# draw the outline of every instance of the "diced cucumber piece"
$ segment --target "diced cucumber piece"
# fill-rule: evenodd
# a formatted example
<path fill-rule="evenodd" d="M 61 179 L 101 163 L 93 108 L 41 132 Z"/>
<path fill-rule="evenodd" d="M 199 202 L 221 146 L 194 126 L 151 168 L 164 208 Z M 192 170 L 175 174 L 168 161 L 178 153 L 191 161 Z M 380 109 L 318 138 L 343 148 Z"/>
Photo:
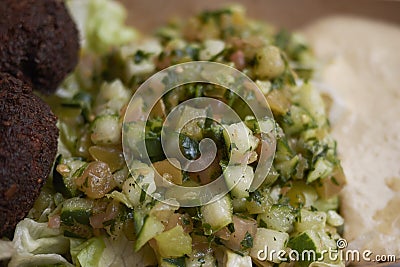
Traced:
<path fill-rule="evenodd" d="M 337 227 L 343 225 L 344 221 L 343 217 L 339 215 L 336 211 L 332 210 L 328 210 L 330 211 L 327 211 L 327 223 L 335 227 Z"/>
<path fill-rule="evenodd" d="M 319 92 L 308 83 L 303 85 L 301 89 L 299 89 L 293 100 L 301 106 L 305 108 L 315 120 L 318 126 L 319 127 L 323 127 L 327 125 L 327 117 L 325 111 L 325 105 L 323 100 Z"/>
<path fill-rule="evenodd" d="M 62 203 L 62 206 L 60 214 L 61 226 L 64 232 L 64 235 L 68 237 L 81 238 L 87 239 L 93 236 L 93 229 L 90 223 L 90 217 L 92 214 L 92 210 L 94 205 L 94 201 L 89 199 L 75 197 L 75 198 L 68 199 Z"/>
<path fill-rule="evenodd" d="M 96 100 L 97 110 L 101 110 L 101 114 L 105 116 L 105 113 L 112 114 L 118 114 L 123 107 L 123 106 L 127 104 L 131 96 L 130 90 L 126 89 L 123 84 L 119 79 L 117 79 L 110 83 L 104 82 L 101 86 Z"/>
<path fill-rule="evenodd" d="M 302 232 L 311 229 L 317 230 L 318 229 L 324 229 L 326 224 L 326 217 L 327 217 L 325 212 L 314 211 L 310 211 L 306 209 L 302 209 L 301 208 L 299 221 L 295 223 L 295 228 L 298 232 Z"/>
<path fill-rule="evenodd" d="M 175 199 L 165 199 L 161 202 L 157 202 L 150 211 L 148 215 L 153 216 L 162 222 L 167 223 L 172 215 L 178 210 L 180 205 L 178 201 Z"/>
<path fill-rule="evenodd" d="M 73 226 L 76 223 L 86 225 L 90 224 L 89 218 L 92 214 L 92 209 L 94 204 L 93 200 L 82 198 L 75 197 L 75 198 L 68 199 L 63 202 L 60 217 L 62 224 L 69 226 Z"/>
<path fill-rule="evenodd" d="M 153 61 L 152 60 L 144 59 L 139 63 L 135 63 L 135 61 L 133 60 L 127 60 L 127 65 L 126 67 L 127 71 L 126 71 L 128 76 L 131 77 L 136 77 L 142 75 L 149 75 L 155 71 L 155 65 Z"/>
<path fill-rule="evenodd" d="M 234 213 L 242 213 L 246 211 L 246 202 L 247 202 L 246 198 L 232 198 L 232 200 L 231 201 Z"/>
<path fill-rule="evenodd" d="M 294 207 L 311 207 L 318 198 L 318 195 L 315 189 L 312 185 L 308 185 L 306 184 L 302 181 L 294 181 L 289 191 L 288 191 L 286 195 L 289 199 L 290 200 L 290 204 Z"/>
<path fill-rule="evenodd" d="M 268 210 L 270 203 L 264 202 L 259 203 L 255 201 L 248 201 L 245 203 L 247 211 L 250 214 L 259 214 L 264 213 Z"/>
<path fill-rule="evenodd" d="M 316 232 L 320 239 L 321 241 L 322 250 L 323 249 L 327 250 L 332 249 L 336 249 L 337 247 L 337 242 L 324 230 L 326 229 L 319 229 L 321 230 L 317 230 Z"/>
<path fill-rule="evenodd" d="M 296 250 L 299 254 L 304 255 L 303 258 L 305 264 L 301 264 L 308 266 L 309 263 L 319 258 L 323 251 L 328 251 L 337 249 L 335 240 L 330 237 L 323 229 L 318 230 L 307 230 L 291 238 L 288 244 L 291 249 Z M 303 253 L 305 251 L 308 253 Z"/>
<path fill-rule="evenodd" d="M 323 211 L 327 212 L 329 210 L 336 210 L 339 206 L 339 197 L 337 196 L 335 196 L 328 199 L 319 199 L 314 202 L 312 206 L 316 208 L 319 211 Z"/>
<path fill-rule="evenodd" d="M 247 165 L 230 165 L 225 168 L 224 173 L 224 177 L 228 188 L 232 188 L 230 192 L 233 197 L 238 198 L 245 198 L 249 196 L 249 189 L 254 178 L 253 168 Z"/>
<path fill-rule="evenodd" d="M 252 261 L 250 256 L 243 256 L 236 253 L 228 249 L 225 250 L 224 261 L 224 265 L 222 266 L 231 267 L 252 267 Z"/>
<path fill-rule="evenodd" d="M 284 123 L 283 127 L 285 131 L 286 134 L 290 135 L 298 133 L 307 128 L 313 128 L 316 126 L 313 119 L 309 113 L 308 111 L 303 108 L 296 105 L 291 105 L 289 112 L 284 116 L 287 116 L 286 121 L 284 118 Z"/>
<path fill-rule="evenodd" d="M 314 140 L 319 140 L 323 138 L 327 134 L 327 130 L 324 128 L 309 128 L 311 129 L 306 129 L 300 133 L 300 139 L 305 141 L 306 142 L 317 142 Z M 313 143 L 309 146 L 311 147 L 314 145 Z"/>
<path fill-rule="evenodd" d="M 122 187 L 122 192 L 120 192 L 115 190 L 105 196 L 109 197 L 107 198 L 112 198 L 124 204 L 128 207 L 132 209 L 140 204 L 140 198 L 142 194 L 142 190 L 138 184 L 137 184 L 135 179 L 131 177 L 124 181 Z"/>
<path fill-rule="evenodd" d="M 259 133 L 259 127 L 257 119 L 253 116 L 246 116 L 244 120 L 245 125 L 254 133 Z"/>
<path fill-rule="evenodd" d="M 275 128 L 275 121 L 269 118 L 264 118 L 260 120 L 257 119 L 253 116 L 246 116 L 244 122 L 247 127 L 255 134 L 266 133 L 264 134 L 272 133 L 274 133 L 273 132 Z"/>
<path fill-rule="evenodd" d="M 274 164 L 281 177 L 285 181 L 290 179 L 292 175 L 296 170 L 296 167 L 299 161 L 299 156 L 295 155 L 293 151 L 290 147 L 286 139 L 282 138 L 281 138 L 277 140 L 277 149 L 275 155 Z"/>
<path fill-rule="evenodd" d="M 163 257 L 180 257 L 185 255 L 189 255 L 192 251 L 192 239 L 189 234 L 184 232 L 184 230 L 181 225 L 178 225 L 173 228 L 167 231 L 163 232 L 155 237 L 157 244 L 159 254 Z"/>
<path fill-rule="evenodd" d="M 273 133 L 275 129 L 275 126 L 276 122 L 271 118 L 263 118 L 262 120 L 258 121 L 258 128 L 256 131 L 256 132 L 267 133 Z"/>
<path fill-rule="evenodd" d="M 129 160 L 136 159 L 145 160 L 148 158 L 153 162 L 165 159 L 165 156 L 163 152 L 161 141 L 161 137 L 159 134 L 152 132 L 145 131 L 145 127 L 144 122 L 140 121 L 134 121 L 132 122 L 125 122 L 123 126 L 124 127 L 123 134 L 123 146 L 129 147 L 130 155 L 128 158 Z"/>
<path fill-rule="evenodd" d="M 272 204 L 272 200 L 268 195 L 257 190 L 253 192 L 252 192 L 248 198 L 245 204 L 247 210 L 249 214 L 258 214 L 267 212 L 267 211 Z"/>
<path fill-rule="evenodd" d="M 223 133 L 224 139 L 228 149 L 228 153 L 230 153 L 230 163 L 233 164 L 238 163 L 242 163 L 245 158 L 247 154 L 253 151 L 257 148 L 259 141 L 257 137 L 253 136 L 251 131 L 244 122 L 240 122 L 229 125 L 225 125 Z"/>
<path fill-rule="evenodd" d="M 233 209 L 232 208 L 230 196 L 226 195 L 225 196 L 209 204 L 205 205 L 201 207 L 201 212 L 203 219 L 203 226 L 207 225 L 211 228 L 212 232 L 216 232 L 227 225 L 232 222 Z"/>
<path fill-rule="evenodd" d="M 278 258 L 278 253 L 273 254 L 268 252 L 274 250 L 278 252 L 285 249 L 289 236 L 287 233 L 285 233 L 269 229 L 261 228 L 257 228 L 257 233 L 253 242 L 253 246 L 250 252 L 250 256 L 257 260 L 260 255 L 259 251 L 264 251 L 261 254 L 266 257 L 266 260 L 271 261 L 275 263 L 280 263 L 280 260 Z M 268 255 L 263 254 L 263 253 L 267 253 Z M 267 249 L 269 251 L 266 251 L 266 247 Z"/>
<path fill-rule="evenodd" d="M 154 193 L 156 190 L 156 186 L 154 178 L 154 172 L 153 168 L 152 168 L 146 164 L 136 160 L 132 162 L 132 163 L 129 167 L 131 173 L 136 182 L 142 189 L 146 188 L 147 189 L 145 191 L 149 194 Z"/>
<path fill-rule="evenodd" d="M 253 72 L 256 76 L 262 79 L 264 78 L 268 79 L 272 79 L 277 77 L 281 75 L 285 70 L 285 65 L 284 60 L 282 57 L 280 49 L 277 47 L 272 45 L 268 45 L 255 49 L 255 60 Z"/>
<path fill-rule="evenodd" d="M 217 56 L 223 51 L 225 46 L 225 42 L 220 40 L 210 39 L 204 41 L 204 48 L 200 51 L 199 55 L 199 59 L 201 60 L 205 60 L 206 61 L 211 60 L 216 56 Z"/>
<path fill-rule="evenodd" d="M 277 169 L 284 180 L 286 180 L 290 179 L 290 178 L 296 170 L 296 168 L 299 162 L 299 156 L 297 155 L 295 156 L 289 160 L 280 162 L 275 164 L 276 169 Z"/>
<path fill-rule="evenodd" d="M 279 163 L 282 162 L 290 160 L 294 155 L 294 153 L 292 149 L 290 147 L 287 141 L 284 137 L 277 139 L 277 144 L 275 158 L 274 160 Z"/>
<path fill-rule="evenodd" d="M 117 115 L 103 115 L 96 118 L 93 123 L 91 127 L 91 139 L 94 144 L 119 144 L 121 141 L 121 124 Z"/>
<path fill-rule="evenodd" d="M 203 136 L 202 133 L 207 115 L 206 113 L 207 113 L 206 109 L 201 109 L 190 107 L 189 105 L 185 105 L 182 110 L 181 115 L 179 119 L 178 125 L 178 129 L 181 129 L 180 133 L 190 137 L 196 140 L 200 140 Z"/>
<path fill-rule="evenodd" d="M 310 183 L 318 179 L 319 178 L 323 179 L 327 177 L 333 170 L 334 165 L 327 160 L 321 157 L 320 156 L 314 165 L 314 169 L 311 171 L 309 173 L 307 177 L 307 183 Z"/>
<path fill-rule="evenodd" d="M 295 250 L 299 253 L 301 253 L 305 250 L 310 251 L 320 252 L 322 248 L 321 245 L 321 241 L 317 233 L 313 230 L 307 230 L 290 239 L 288 243 L 288 247 L 289 247 L 294 250 Z"/>
<path fill-rule="evenodd" d="M 146 148 L 144 140 L 145 140 L 145 123 L 141 121 L 128 121 L 130 122 L 125 122 L 123 125 L 123 145 L 128 147 L 132 152 L 131 153 L 136 157 L 140 158 L 144 158 L 146 156 L 142 153 L 146 151 Z M 126 116 L 124 120 L 127 120 Z"/>
<path fill-rule="evenodd" d="M 279 231 L 284 232 L 291 232 L 293 228 L 293 224 L 295 219 L 295 216 L 291 207 L 287 205 L 274 205 L 269 208 L 268 212 L 260 214 L 257 217 L 259 221 L 264 223 L 267 228 L 270 229 Z"/>
<path fill-rule="evenodd" d="M 135 245 L 135 252 L 139 251 L 142 246 L 146 244 L 149 240 L 153 238 L 159 234 L 164 230 L 164 225 L 158 220 L 152 216 L 148 216 L 145 220 L 143 225 L 137 237 L 137 239 Z"/>

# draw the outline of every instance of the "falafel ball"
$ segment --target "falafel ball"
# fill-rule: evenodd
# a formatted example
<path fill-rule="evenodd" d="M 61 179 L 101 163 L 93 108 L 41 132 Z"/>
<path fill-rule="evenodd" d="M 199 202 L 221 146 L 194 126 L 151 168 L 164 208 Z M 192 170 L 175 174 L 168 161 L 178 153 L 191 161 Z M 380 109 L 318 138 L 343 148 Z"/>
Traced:
<path fill-rule="evenodd" d="M 62 0 L 21 0 L 17 1 L 13 0 L 1 0 L 0 5 L 0 72 L 6 72 L 11 74 L 20 79 L 30 83 L 33 89 L 41 92 L 47 94 L 53 93 L 68 73 L 72 71 L 78 62 L 79 44 L 79 37 L 77 28 Z"/>
<path fill-rule="evenodd" d="M 56 126 L 57 119 L 47 104 L 37 96 L 33 94 L 31 88 L 19 80 L 8 74 L 0 73 L 0 215 L 0 237 L 4 236 L 12 238 L 16 224 L 25 217 L 33 205 L 40 192 L 42 186 L 45 182 L 51 170 L 57 151 L 58 128 Z"/>

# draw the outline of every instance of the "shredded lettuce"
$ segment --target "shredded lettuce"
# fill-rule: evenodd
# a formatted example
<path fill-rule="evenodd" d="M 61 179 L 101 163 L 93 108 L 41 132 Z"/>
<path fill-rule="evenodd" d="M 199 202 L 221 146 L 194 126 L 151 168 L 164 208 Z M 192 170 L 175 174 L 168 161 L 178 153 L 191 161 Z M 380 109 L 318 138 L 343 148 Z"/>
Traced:
<path fill-rule="evenodd" d="M 13 241 L 8 241 L 0 240 L 0 260 L 11 258 L 8 266 L 43 266 L 48 265 L 94 267 L 119 266 L 151 266 L 157 264 L 156 258 L 151 248 L 146 246 L 137 252 L 134 252 L 134 241 L 129 241 L 123 234 L 115 239 L 103 236 L 99 237 L 94 237 L 86 241 L 81 239 L 72 238 L 68 238 L 63 235 L 61 230 L 48 228 L 47 223 L 38 223 L 31 219 L 26 218 L 17 225 Z M 70 254 L 74 265 L 67 261 L 62 255 L 67 255 Z"/>
<path fill-rule="evenodd" d="M 33 220 L 26 218 L 17 225 L 12 242 L 2 241 L 0 243 L 1 253 L 0 258 L 5 258 L 12 257 L 12 258 L 8 266 L 12 267 L 15 266 L 31 266 L 52 265 L 73 266 L 64 258 L 60 255 L 67 253 L 69 249 L 69 239 L 63 236 L 62 232 L 58 229 L 52 229 L 47 227 L 47 223 L 38 223 Z"/>
<path fill-rule="evenodd" d="M 105 248 L 105 244 L 103 238 L 99 237 L 95 237 L 88 240 L 87 241 L 76 248 L 76 251 L 80 251 L 79 252 L 76 257 L 77 261 L 79 264 L 76 265 L 80 266 L 78 265 L 85 267 L 96 266 L 100 266 L 99 264 L 101 257 L 102 254 Z"/>
<path fill-rule="evenodd" d="M 151 248 L 145 247 L 138 252 L 134 252 L 134 241 L 129 241 L 123 234 L 114 240 L 110 238 L 98 237 L 91 238 L 74 249 L 75 252 L 77 252 L 75 260 L 76 266 L 89 267 L 123 266 L 143 266 L 156 265 L 157 262 Z M 73 256 L 76 253 L 70 252 Z"/>
<path fill-rule="evenodd" d="M 137 38 L 138 33 L 134 28 L 125 26 L 125 21 L 127 16 L 126 11 L 122 5 L 116 1 L 110 0 L 69 0 L 68 6 L 81 34 L 82 47 L 98 53 L 104 53 L 111 47 L 125 44 Z"/>

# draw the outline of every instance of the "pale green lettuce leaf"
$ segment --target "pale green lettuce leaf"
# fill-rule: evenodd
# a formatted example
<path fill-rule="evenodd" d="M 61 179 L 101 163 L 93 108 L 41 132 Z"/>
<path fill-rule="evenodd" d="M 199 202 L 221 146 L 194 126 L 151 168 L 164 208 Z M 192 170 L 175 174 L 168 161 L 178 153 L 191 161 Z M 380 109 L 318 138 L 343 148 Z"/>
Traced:
<path fill-rule="evenodd" d="M 138 252 L 134 252 L 134 241 L 129 241 L 123 234 L 115 239 L 103 236 L 98 237 L 94 237 L 88 240 L 64 237 L 60 229 L 52 229 L 47 227 L 47 223 L 38 223 L 30 219 L 25 219 L 17 225 L 13 241 L 0 241 L 0 259 L 6 259 L 11 257 L 9 267 L 18 266 L 41 266 L 45 265 L 95 267 L 122 266 L 153 266 L 157 264 L 153 250 L 147 246 L 142 249 Z M 62 255 L 70 254 L 74 264 L 69 263 Z"/>
<path fill-rule="evenodd" d="M 27 218 L 18 223 L 14 234 L 14 238 L 12 242 L 7 243 L 8 247 L 12 245 L 12 249 L 8 249 L 9 256 L 11 256 L 11 260 L 8 266 L 28 266 L 51 265 L 56 265 L 73 266 L 64 258 L 60 255 L 67 253 L 69 249 L 69 239 L 63 236 L 62 232 L 58 229 L 54 229 L 48 228 L 47 223 L 39 223 Z"/>
<path fill-rule="evenodd" d="M 43 266 L 59 266 L 74 267 L 74 265 L 70 264 L 67 260 L 60 255 L 56 254 L 41 254 L 37 255 L 25 254 L 21 254 L 17 256 L 19 257 L 13 257 L 9 264 L 8 263 L 8 267 L 22 267 Z"/>
<path fill-rule="evenodd" d="M 152 249 L 148 246 L 142 248 L 139 252 L 134 252 L 134 241 L 130 241 L 122 234 L 117 240 L 113 240 L 109 238 L 105 240 L 106 246 L 101 258 L 100 266 L 127 266 L 135 266 L 139 267 L 146 266 L 153 266 L 157 264 L 156 257 Z"/>
<path fill-rule="evenodd" d="M 74 250 L 79 251 L 76 257 L 78 265 L 85 267 L 91 267 L 100 266 L 100 262 L 101 256 L 105 248 L 105 244 L 103 238 L 104 237 L 95 237 L 88 240 L 79 246 Z"/>
<path fill-rule="evenodd" d="M 151 248 L 145 247 L 138 252 L 134 252 L 134 241 L 129 241 L 123 234 L 114 240 L 110 238 L 100 237 L 95 237 L 87 241 L 76 248 L 76 250 L 80 250 L 77 256 L 77 265 L 84 267 L 95 267 L 118 266 L 124 267 L 145 266 L 151 266 L 157 264 L 154 253 Z"/>

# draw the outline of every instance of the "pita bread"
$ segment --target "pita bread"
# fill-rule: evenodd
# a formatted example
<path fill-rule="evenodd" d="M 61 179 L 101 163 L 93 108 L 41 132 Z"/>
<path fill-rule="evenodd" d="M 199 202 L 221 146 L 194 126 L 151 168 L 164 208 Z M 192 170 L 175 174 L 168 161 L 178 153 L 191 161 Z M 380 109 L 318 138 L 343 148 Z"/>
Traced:
<path fill-rule="evenodd" d="M 400 63 L 400 27 L 366 19 L 346 17 L 333 17 L 318 21 L 302 30 L 316 53 L 316 57 L 321 63 L 316 81 L 333 94 L 334 104 L 331 116 L 334 136 L 338 142 L 338 148 L 348 183 L 341 194 L 341 211 L 345 218 L 344 236 L 349 243 L 348 249 L 370 250 L 375 254 L 395 255 L 400 258 Z"/>

